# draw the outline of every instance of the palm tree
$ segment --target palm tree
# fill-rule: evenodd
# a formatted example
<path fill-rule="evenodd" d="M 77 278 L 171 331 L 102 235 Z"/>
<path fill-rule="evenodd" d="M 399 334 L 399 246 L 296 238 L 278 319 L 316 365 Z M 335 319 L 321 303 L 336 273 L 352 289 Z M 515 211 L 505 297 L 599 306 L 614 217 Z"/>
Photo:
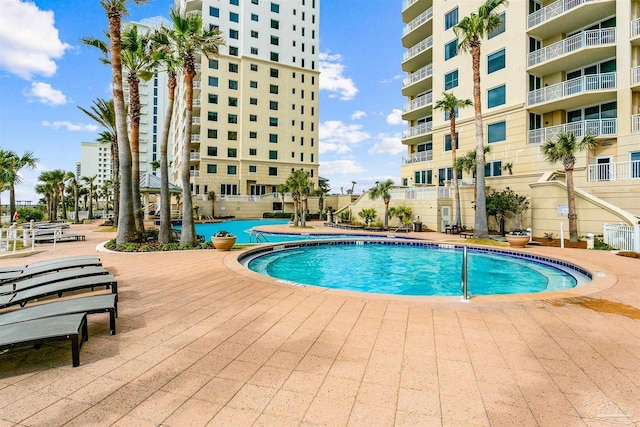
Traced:
<path fill-rule="evenodd" d="M 318 207 L 322 220 L 322 216 L 324 209 L 324 195 L 328 194 L 329 190 L 330 190 L 329 185 L 327 181 L 321 181 L 323 180 L 319 181 L 318 187 L 313 193 L 313 194 L 319 196 Z"/>
<path fill-rule="evenodd" d="M 79 201 L 78 184 L 76 176 L 73 172 L 68 172 L 65 176 L 65 181 L 69 183 L 72 188 L 74 200 L 74 223 L 77 224 L 79 223 Z"/>
<path fill-rule="evenodd" d="M 50 202 L 49 200 L 50 207 L 49 216 L 51 220 L 56 220 L 59 200 L 59 195 L 61 192 L 61 185 L 64 186 L 65 171 L 59 169 L 42 172 L 39 176 L 38 180 L 46 184 L 46 188 L 50 194 Z"/>
<path fill-rule="evenodd" d="M 114 108 L 116 119 L 116 123 L 120 172 L 120 192 L 117 243 L 123 243 L 135 240 L 139 237 L 136 229 L 133 209 L 132 184 L 132 161 L 128 138 L 126 114 L 124 99 L 121 51 L 122 47 L 121 32 L 121 24 L 122 16 L 127 14 L 127 7 L 130 3 L 139 4 L 145 4 L 149 0 L 99 0 L 105 11 L 108 19 L 109 27 L 110 61 L 112 69 L 112 86 L 114 97 Z"/>
<path fill-rule="evenodd" d="M 450 123 L 451 146 L 452 164 L 455 170 L 457 137 L 456 132 L 456 110 L 472 105 L 472 101 L 468 99 L 458 99 L 451 93 L 443 92 L 443 98 L 435 102 L 435 108 L 445 111 L 448 114 Z M 453 178 L 454 194 L 455 207 L 456 211 L 455 216 L 455 223 L 459 228 L 461 225 L 461 215 L 460 194 L 458 180 L 457 178 L 458 172 L 454 170 Z"/>
<path fill-rule="evenodd" d="M 14 152 L 1 150 L 3 154 L 0 154 L 3 172 L 2 171 L 3 177 L 0 177 L 0 182 L 8 184 L 10 195 L 10 215 L 14 214 L 16 210 L 15 185 L 21 183 L 21 177 L 19 173 L 21 169 L 26 167 L 32 169 L 34 169 L 38 160 L 31 151 L 25 151 L 21 157 Z"/>
<path fill-rule="evenodd" d="M 101 193 L 104 198 L 105 198 L 105 214 L 108 214 L 109 206 L 109 202 L 110 196 L 113 186 L 113 182 L 109 179 L 102 184 L 101 189 Z"/>
<path fill-rule="evenodd" d="M 284 213 L 285 209 L 284 210 L 285 202 L 285 194 L 289 191 L 288 187 L 286 183 L 282 183 L 282 184 L 277 185 L 277 191 L 280 196 L 281 196 L 282 202 L 282 210 Z"/>
<path fill-rule="evenodd" d="M 477 166 L 476 157 L 476 150 L 470 151 L 464 156 L 457 158 L 454 164 L 454 172 L 457 173 L 465 172 L 470 173 L 474 181 L 474 204 L 476 203 L 477 197 L 477 188 L 476 171 L 477 173 L 476 164 Z M 491 149 L 489 145 L 485 145 L 483 151 L 484 156 L 490 153 Z"/>
<path fill-rule="evenodd" d="M 207 194 L 207 199 L 212 202 L 212 218 L 215 218 L 215 202 L 217 198 L 215 191 L 209 191 Z"/>
<path fill-rule="evenodd" d="M 375 186 L 369 189 L 369 195 L 372 200 L 375 200 L 382 197 L 385 207 L 384 228 L 388 230 L 389 203 L 391 199 L 390 190 L 394 183 L 390 178 L 382 182 L 376 182 Z"/>
<path fill-rule="evenodd" d="M 187 124 L 181 154 L 181 167 L 180 171 L 181 185 L 185 196 L 183 200 L 183 219 L 180 244 L 195 244 L 196 240 L 195 229 L 192 212 L 192 199 L 190 193 L 190 150 L 193 101 L 193 81 L 196 74 L 196 59 L 202 54 L 209 58 L 218 55 L 220 46 L 225 44 L 219 29 L 208 30 L 203 28 L 203 23 L 201 14 L 184 13 L 173 8 L 169 14 L 174 27 L 169 36 L 174 44 L 175 52 L 183 71 L 185 86 L 185 110 L 184 119 Z"/>
<path fill-rule="evenodd" d="M 476 177 L 478 196 L 476 200 L 476 205 L 474 225 L 474 237 L 485 237 L 489 235 L 486 209 L 485 190 L 485 164 L 483 146 L 483 134 L 480 74 L 481 43 L 484 37 L 502 26 L 503 22 L 497 12 L 498 7 L 508 4 L 508 0 L 487 0 L 478 10 L 465 17 L 453 28 L 458 40 L 458 49 L 466 52 L 470 52 L 472 57 L 473 87 L 473 103 L 475 111 L 476 151 Z"/>
<path fill-rule="evenodd" d="M 396 207 L 391 207 L 389 210 L 389 215 L 397 217 L 403 225 L 409 223 L 413 213 L 411 208 L 403 205 L 400 205 Z"/>
<path fill-rule="evenodd" d="M 89 203 L 88 216 L 89 218 L 93 218 L 93 205 L 94 189 L 94 185 L 96 178 L 97 180 L 97 175 L 92 175 L 94 176 L 85 176 L 81 177 L 82 181 L 89 186 Z"/>
<path fill-rule="evenodd" d="M 53 191 L 50 183 L 44 182 L 35 186 L 35 192 L 42 195 L 45 201 L 47 207 L 47 211 L 49 219 L 53 218 L 52 217 L 52 202 L 51 204 Z"/>
<path fill-rule="evenodd" d="M 113 223 L 118 224 L 120 191 L 119 178 L 120 172 L 119 161 L 117 132 L 114 103 L 113 99 L 107 100 L 99 98 L 93 101 L 94 105 L 88 110 L 79 106 L 78 108 L 107 130 L 100 133 L 97 142 L 108 143 L 110 146 L 110 153 L 112 172 L 111 179 L 113 183 L 114 200 L 113 205 L 114 210 Z"/>
<path fill-rule="evenodd" d="M 4 191 L 10 190 L 10 181 L 14 179 L 14 175 L 11 170 L 12 157 L 15 153 L 8 150 L 0 149 L 0 194 Z M 9 211 L 9 215 L 13 214 Z M 2 206 L 1 202 L 0 206 Z"/>
<path fill-rule="evenodd" d="M 578 242 L 577 217 L 575 206 L 575 194 L 573 178 L 573 172 L 576 160 L 576 153 L 583 151 L 593 149 L 598 145 L 594 135 L 589 133 L 582 138 L 578 143 L 575 133 L 562 133 L 556 141 L 547 141 L 542 147 L 543 154 L 549 163 L 561 162 L 564 168 L 566 179 L 566 183 L 568 202 L 568 213 L 570 240 L 572 242 Z"/>
<path fill-rule="evenodd" d="M 309 172 L 306 172 L 301 169 L 293 171 L 287 179 L 285 183 L 287 190 L 291 193 L 294 203 L 294 226 L 298 226 L 300 221 L 302 227 L 306 227 L 306 202 L 308 197 L 310 184 L 309 177 Z"/>

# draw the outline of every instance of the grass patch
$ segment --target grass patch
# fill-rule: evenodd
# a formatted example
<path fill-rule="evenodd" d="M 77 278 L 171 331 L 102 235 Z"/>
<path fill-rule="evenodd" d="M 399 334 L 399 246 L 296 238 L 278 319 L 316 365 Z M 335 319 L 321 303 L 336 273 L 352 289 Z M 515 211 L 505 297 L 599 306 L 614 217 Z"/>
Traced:
<path fill-rule="evenodd" d="M 107 227 L 109 228 L 104 228 L 93 230 L 93 232 L 117 232 L 117 227 Z"/>
<path fill-rule="evenodd" d="M 460 245 L 463 241 L 466 245 L 467 243 L 474 244 L 490 246 L 496 246 L 500 247 L 509 246 L 509 243 L 496 241 L 492 239 L 469 238 L 467 238 L 467 239 L 454 241 L 456 243 Z"/>

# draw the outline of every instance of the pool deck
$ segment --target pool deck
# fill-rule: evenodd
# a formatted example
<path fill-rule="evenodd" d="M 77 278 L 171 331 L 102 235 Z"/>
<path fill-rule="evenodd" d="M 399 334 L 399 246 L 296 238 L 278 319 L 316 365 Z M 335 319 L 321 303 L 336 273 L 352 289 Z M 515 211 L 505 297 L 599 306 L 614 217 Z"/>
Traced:
<path fill-rule="evenodd" d="M 352 426 L 640 426 L 640 259 L 625 258 L 608 252 L 531 246 L 522 251 L 570 261 L 596 273 L 593 283 L 568 291 L 528 295 L 477 297 L 465 303 L 456 297 L 392 297 L 288 285 L 240 268 L 236 261 L 239 252 L 194 251 L 132 254 L 99 252 L 103 265 L 117 276 L 119 293 L 118 334 L 110 337 L 108 315 L 89 316 L 89 339 L 80 350 L 80 366 L 73 369 L 68 343 L 21 349 L 0 354 L 0 426 L 28 426 Z M 96 245 L 113 237 L 115 233 L 96 233 L 96 225 L 73 225 L 69 232 L 85 234 L 87 241 L 37 245 L 41 252 L 25 258 L 0 257 L 0 267 L 30 263 L 51 258 L 96 253 Z M 407 233 L 409 237 L 464 243 L 458 236 L 429 232 Z M 351 233 L 314 224 L 314 232 Z M 272 227 L 291 231 L 286 225 Z"/>

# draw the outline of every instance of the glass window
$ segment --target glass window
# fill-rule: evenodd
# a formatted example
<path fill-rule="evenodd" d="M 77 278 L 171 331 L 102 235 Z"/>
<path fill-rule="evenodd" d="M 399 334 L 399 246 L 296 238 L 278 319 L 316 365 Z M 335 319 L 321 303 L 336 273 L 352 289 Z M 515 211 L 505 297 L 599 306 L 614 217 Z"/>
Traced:
<path fill-rule="evenodd" d="M 490 39 L 500 34 L 505 32 L 506 26 L 506 12 L 502 12 L 499 16 L 502 22 L 502 25 L 501 25 L 495 30 L 488 35 L 488 39 Z"/>
<path fill-rule="evenodd" d="M 257 22 L 259 21 L 259 16 L 256 14 L 251 14 L 251 20 Z"/>
<path fill-rule="evenodd" d="M 278 126 L 278 118 L 274 117 L 270 117 L 269 120 L 269 122 L 270 126 L 274 127 Z"/>
<path fill-rule="evenodd" d="M 506 64 L 505 63 L 505 48 L 499 51 L 492 54 L 488 55 L 487 59 L 488 73 L 489 74 L 499 70 L 505 68 Z"/>
<path fill-rule="evenodd" d="M 446 44 L 444 49 L 445 51 L 445 60 L 447 60 L 456 56 L 457 54 L 457 46 L 458 40 L 456 39 Z"/>
<path fill-rule="evenodd" d="M 269 134 L 269 142 L 272 143 L 277 143 L 278 141 L 278 135 L 276 134 Z"/>
<path fill-rule="evenodd" d="M 250 148 L 249 151 L 249 155 L 253 156 L 257 155 L 257 149 L 255 148 Z"/>
<path fill-rule="evenodd" d="M 230 0 L 230 4 L 233 5 L 234 5 L 238 6 L 239 4 L 239 0 Z"/>
<path fill-rule="evenodd" d="M 233 90 L 237 90 L 238 88 L 238 81 L 233 80 L 229 80 L 228 85 L 229 89 Z"/>
<path fill-rule="evenodd" d="M 488 108 L 496 107 L 497 106 L 506 104 L 506 87 L 507 86 L 504 85 L 488 90 L 487 96 L 488 100 Z"/>
<path fill-rule="evenodd" d="M 258 86 L 258 82 L 256 81 L 250 81 L 250 88 L 257 88 Z"/>
<path fill-rule="evenodd" d="M 218 95 L 216 94 L 208 94 L 208 102 L 212 104 L 217 104 L 218 102 Z"/>
<path fill-rule="evenodd" d="M 446 74 L 445 74 L 444 78 L 445 82 L 445 86 L 444 89 L 447 90 L 454 88 L 458 86 L 458 70 L 455 70 L 451 72 Z"/>
<path fill-rule="evenodd" d="M 217 156 L 217 147 L 213 147 L 209 146 L 207 148 L 207 155 L 210 156 L 214 157 Z"/>
<path fill-rule="evenodd" d="M 451 28 L 458 23 L 458 7 L 457 7 L 445 14 L 445 30 Z"/>
<path fill-rule="evenodd" d="M 250 98 L 250 104 L 253 105 L 257 105 L 258 103 L 258 102 L 257 98 Z"/>
<path fill-rule="evenodd" d="M 217 129 L 208 129 L 207 134 L 208 138 L 215 139 L 217 139 Z"/>
<path fill-rule="evenodd" d="M 228 131 L 228 140 L 232 141 L 236 141 L 238 139 L 237 136 L 237 131 Z"/>
<path fill-rule="evenodd" d="M 269 153 L 269 159 L 275 160 L 279 157 L 277 155 L 277 151 L 273 150 L 270 150 Z"/>
<path fill-rule="evenodd" d="M 239 39 L 239 32 L 237 30 L 231 29 L 229 31 L 229 37 L 232 39 Z"/>
<path fill-rule="evenodd" d="M 208 85 L 213 87 L 217 87 L 219 82 L 217 77 L 208 76 Z"/>
<path fill-rule="evenodd" d="M 255 131 L 250 131 L 249 134 L 249 138 L 252 139 L 257 139 L 257 132 Z"/>
<path fill-rule="evenodd" d="M 278 62 L 279 60 L 279 54 L 275 52 L 270 52 L 270 59 L 275 62 Z"/>
<path fill-rule="evenodd" d="M 212 69 L 218 69 L 218 65 L 219 63 L 217 59 L 209 59 L 209 68 Z"/>
<path fill-rule="evenodd" d="M 228 106 L 233 107 L 237 107 L 238 105 L 238 99 L 234 97 L 229 97 L 228 100 Z"/>
<path fill-rule="evenodd" d="M 228 157 L 231 158 L 236 158 L 237 156 L 237 149 L 235 148 L 228 148 Z"/>
<path fill-rule="evenodd" d="M 279 45 L 279 37 L 275 36 L 271 36 L 270 39 L 272 45 Z"/>
<path fill-rule="evenodd" d="M 276 101 L 270 101 L 270 110 L 278 110 L 278 102 Z"/>
<path fill-rule="evenodd" d="M 278 94 L 278 85 L 270 85 L 270 93 L 274 94 Z"/>
<path fill-rule="evenodd" d="M 211 16 L 215 17 L 219 17 L 219 8 L 210 7 L 209 9 L 210 15 Z"/>
<path fill-rule="evenodd" d="M 444 137 L 444 151 L 451 151 L 452 146 L 451 143 L 451 134 L 446 134 Z M 456 132 L 456 149 L 460 148 L 459 147 L 459 134 L 460 133 Z"/>
<path fill-rule="evenodd" d="M 216 174 L 217 172 L 217 165 L 215 164 L 207 164 L 207 173 L 210 174 Z"/>
<path fill-rule="evenodd" d="M 253 122 L 257 122 L 257 115 L 255 115 L 251 114 L 249 117 L 249 121 Z"/>
<path fill-rule="evenodd" d="M 236 73 L 238 73 L 238 64 L 233 63 L 229 63 L 229 72 Z"/>
<path fill-rule="evenodd" d="M 269 167 L 269 176 L 276 176 L 278 175 L 277 171 L 277 167 Z"/>
<path fill-rule="evenodd" d="M 238 23 L 239 21 L 239 15 L 237 13 L 231 12 L 230 11 L 229 18 L 231 20 L 229 21 Z"/>
<path fill-rule="evenodd" d="M 271 28 L 275 29 L 279 29 L 279 21 L 277 20 L 271 19 Z"/>
<path fill-rule="evenodd" d="M 227 174 L 230 175 L 236 175 L 237 173 L 237 166 L 233 165 L 228 165 L 227 168 Z"/>
<path fill-rule="evenodd" d="M 235 114 L 228 114 L 228 123 L 235 124 L 237 124 L 237 115 Z"/>
<path fill-rule="evenodd" d="M 250 49 L 250 53 L 253 55 L 258 55 L 258 48 L 254 47 L 251 47 Z"/>
<path fill-rule="evenodd" d="M 501 176 L 502 174 L 502 162 L 500 161 L 495 161 L 491 162 L 487 162 L 485 165 L 485 176 L 489 177 L 494 176 Z"/>
<path fill-rule="evenodd" d="M 234 56 L 238 56 L 238 48 L 236 47 L 229 47 L 229 55 Z"/>
<path fill-rule="evenodd" d="M 271 5 L 271 12 L 278 13 L 279 13 L 279 5 L 275 3 L 272 2 Z"/>
<path fill-rule="evenodd" d="M 256 173 L 257 171 L 257 166 L 253 165 L 249 165 L 249 172 L 252 173 Z"/>
<path fill-rule="evenodd" d="M 217 121 L 218 119 L 218 113 L 216 112 L 208 112 L 208 120 L 211 121 Z"/>
<path fill-rule="evenodd" d="M 258 38 L 259 34 L 258 31 L 252 30 L 251 30 L 250 34 L 252 38 Z"/>
<path fill-rule="evenodd" d="M 488 125 L 487 129 L 488 139 L 488 143 L 493 143 L 507 140 L 506 139 L 506 121 L 499 122 Z"/>
<path fill-rule="evenodd" d="M 270 68 L 270 77 L 277 78 L 279 77 L 279 70 L 274 68 Z"/>

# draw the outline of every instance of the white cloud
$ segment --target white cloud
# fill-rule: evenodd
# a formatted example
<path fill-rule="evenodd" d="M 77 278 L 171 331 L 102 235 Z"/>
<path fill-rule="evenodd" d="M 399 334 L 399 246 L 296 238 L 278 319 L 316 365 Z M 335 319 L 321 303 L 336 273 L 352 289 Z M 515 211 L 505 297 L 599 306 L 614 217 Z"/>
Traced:
<path fill-rule="evenodd" d="M 341 159 L 343 160 L 325 161 L 320 161 L 320 174 L 323 175 L 351 174 L 355 174 L 365 172 L 367 170 L 355 161 L 350 159 Z"/>
<path fill-rule="evenodd" d="M 384 79 L 380 81 L 380 83 L 385 84 L 391 83 L 404 77 L 404 75 L 400 74 L 394 76 L 390 79 Z"/>
<path fill-rule="evenodd" d="M 37 74 L 48 76 L 55 74 L 57 66 L 54 60 L 61 58 L 70 46 L 60 41 L 58 31 L 55 27 L 53 12 L 40 10 L 34 2 L 25 2 L 18 0 L 2 0 L 2 12 L 0 16 L 0 67 L 25 79 L 30 79 L 32 75 Z"/>
<path fill-rule="evenodd" d="M 344 153 L 351 151 L 351 146 L 355 145 L 370 138 L 370 134 L 361 130 L 363 125 L 355 124 L 347 125 L 340 121 L 327 121 L 321 123 L 319 129 L 319 138 L 320 140 L 319 153 L 333 152 Z"/>
<path fill-rule="evenodd" d="M 378 140 L 368 152 L 370 154 L 389 154 L 394 155 L 399 154 L 406 151 L 406 147 L 402 144 L 400 135 L 391 135 L 379 134 L 377 137 Z"/>
<path fill-rule="evenodd" d="M 391 113 L 387 115 L 386 120 L 387 123 L 391 125 L 398 125 L 403 124 L 405 123 L 401 116 L 402 116 L 402 110 L 398 109 L 393 109 Z"/>
<path fill-rule="evenodd" d="M 91 124 L 75 124 L 68 121 L 57 121 L 51 122 L 47 121 L 43 121 L 41 124 L 46 127 L 49 127 L 55 130 L 62 128 L 66 128 L 69 131 L 75 132 L 79 131 L 90 132 L 94 132 L 98 130 L 98 126 Z"/>
<path fill-rule="evenodd" d="M 355 110 L 357 111 L 354 111 L 351 117 L 352 120 L 358 120 L 367 116 L 367 114 L 363 111 L 359 110 Z"/>
<path fill-rule="evenodd" d="M 172 27 L 172 23 L 166 17 L 162 16 L 156 16 L 152 17 L 146 18 L 140 20 L 139 22 L 144 25 L 146 25 L 154 28 L 158 28 L 163 25 L 167 27 Z"/>
<path fill-rule="evenodd" d="M 327 52 L 319 54 L 320 76 L 320 90 L 325 90 L 332 92 L 329 97 L 337 97 L 339 95 L 341 100 L 350 100 L 354 98 L 359 91 L 352 79 L 344 76 L 345 67 L 342 63 L 342 56 L 338 54 L 332 55 Z"/>
<path fill-rule="evenodd" d="M 59 90 L 52 88 L 51 84 L 33 81 L 29 89 L 24 89 L 23 94 L 30 98 L 36 98 L 41 103 L 53 106 L 67 104 L 67 97 Z"/>

